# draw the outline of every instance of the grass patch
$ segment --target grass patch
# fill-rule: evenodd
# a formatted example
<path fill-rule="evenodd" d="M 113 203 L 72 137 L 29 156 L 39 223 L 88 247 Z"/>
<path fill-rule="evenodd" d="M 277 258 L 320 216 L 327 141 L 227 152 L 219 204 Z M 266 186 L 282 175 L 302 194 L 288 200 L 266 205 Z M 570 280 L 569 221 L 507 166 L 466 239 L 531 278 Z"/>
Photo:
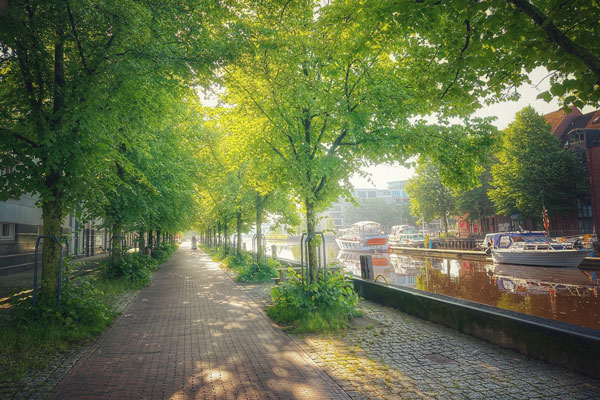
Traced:
<path fill-rule="evenodd" d="M 280 263 L 273 259 L 269 259 L 256 263 L 251 252 L 241 251 L 236 253 L 232 247 L 227 247 L 222 246 L 218 247 L 208 247 L 202 249 L 216 261 L 220 261 L 226 268 L 234 273 L 238 282 L 262 282 L 269 281 L 273 278 L 278 276 L 276 269 L 283 267 Z"/>
<path fill-rule="evenodd" d="M 280 324 L 285 324 L 285 330 L 294 333 L 322 333 L 336 331 L 348 328 L 349 322 L 353 316 L 349 315 L 342 310 L 336 307 L 332 307 L 322 308 L 316 311 L 308 312 L 300 310 L 291 310 L 285 307 L 274 305 L 268 309 L 268 314 L 271 319 Z"/>

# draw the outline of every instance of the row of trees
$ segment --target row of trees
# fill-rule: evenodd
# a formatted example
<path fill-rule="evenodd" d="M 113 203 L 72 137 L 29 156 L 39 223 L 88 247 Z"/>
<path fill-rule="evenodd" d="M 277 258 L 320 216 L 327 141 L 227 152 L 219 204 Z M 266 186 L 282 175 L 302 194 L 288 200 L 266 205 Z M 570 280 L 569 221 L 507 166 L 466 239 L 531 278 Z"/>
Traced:
<path fill-rule="evenodd" d="M 443 184 L 437 165 L 429 163 L 421 163 L 417 169 L 416 177 L 410 180 L 407 187 L 411 202 L 411 211 L 416 215 L 421 215 L 426 222 L 440 218 L 447 235 L 448 227 L 448 216 L 469 214 L 469 219 L 480 221 L 480 226 L 485 227 L 485 218 L 496 214 L 507 215 L 518 213 L 522 219 L 540 220 L 541 211 L 545 206 L 550 215 L 567 214 L 575 210 L 577 199 L 589 193 L 587 178 L 584 167 L 571 150 L 562 147 L 557 137 L 553 135 L 549 124 L 529 106 L 516 114 L 516 118 L 500 137 L 494 158 L 481 175 L 479 185 L 467 191 L 454 189 Z"/>
<path fill-rule="evenodd" d="M 565 105 L 595 103 L 598 99 L 598 7 L 585 1 L 500 1 L 410 0 L 373 2 L 301 0 L 247 1 L 243 0 L 154 2 L 146 0 L 111 1 L 100 4 L 73 1 L 14 0 L 0 16 L 0 166 L 14 172 L 0 176 L 1 201 L 27 192 L 39 193 L 46 235 L 60 235 L 60 222 L 69 211 L 104 218 L 114 231 L 159 229 L 171 231 L 196 223 L 212 238 L 215 232 L 242 231 L 245 222 L 256 221 L 258 231 L 265 212 L 275 212 L 292 221 L 298 209 L 305 215 L 307 232 L 314 232 L 318 212 L 340 195 L 350 196 L 349 176 L 369 162 L 402 161 L 416 155 L 437 165 L 444 182 L 457 186 L 475 185 L 496 132 L 489 120 L 468 117 L 482 103 L 515 97 L 509 89 L 528 80 L 526 72 L 542 64 L 555 71 L 550 96 L 559 96 Z M 50 245 L 44 247 L 44 288 L 50 294 L 56 289 L 57 253 Z M 200 109 L 195 91 L 200 85 L 220 96 L 220 107 Z M 310 244 L 309 257 L 314 281 L 315 242 Z M 434 113 L 440 123 L 428 124 L 424 118 Z M 461 124 L 448 124 L 449 117 L 461 117 Z"/>
<path fill-rule="evenodd" d="M 0 168 L 10 172 L 0 176 L 0 202 L 27 193 L 38 193 L 43 216 L 43 235 L 61 237 L 61 224 L 67 213 L 76 213 L 81 219 L 102 218 L 115 236 L 120 236 L 122 231 L 153 231 L 174 232 L 187 227 L 196 208 L 192 182 L 196 179 L 194 148 L 202 137 L 198 100 L 192 85 L 207 80 L 207 73 L 229 56 L 228 33 L 223 31 L 224 12 L 212 2 L 171 1 L 166 3 L 139 1 L 82 2 L 69 0 L 45 1 L 9 1 L 0 18 Z M 58 248 L 48 239 L 43 248 L 43 296 L 54 300 L 58 282 Z M 112 254 L 117 258 L 121 253 L 116 248 Z M 113 245 L 118 247 L 121 240 L 113 240 Z"/>

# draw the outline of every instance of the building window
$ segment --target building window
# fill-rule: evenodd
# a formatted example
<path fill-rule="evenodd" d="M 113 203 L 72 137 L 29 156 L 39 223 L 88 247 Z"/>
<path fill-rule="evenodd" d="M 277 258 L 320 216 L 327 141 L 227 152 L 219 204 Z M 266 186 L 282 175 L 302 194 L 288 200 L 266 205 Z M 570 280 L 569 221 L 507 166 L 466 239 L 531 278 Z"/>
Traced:
<path fill-rule="evenodd" d="M 6 241 L 7 240 L 14 240 L 14 224 L 5 223 L 1 223 L 0 226 L 0 240 Z"/>

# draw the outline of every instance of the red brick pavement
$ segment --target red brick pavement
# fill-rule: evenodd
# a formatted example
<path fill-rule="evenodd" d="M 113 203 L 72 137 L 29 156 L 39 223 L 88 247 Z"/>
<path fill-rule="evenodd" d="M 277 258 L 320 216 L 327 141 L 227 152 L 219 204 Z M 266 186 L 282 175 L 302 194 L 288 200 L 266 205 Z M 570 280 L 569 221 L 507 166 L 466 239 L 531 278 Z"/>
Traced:
<path fill-rule="evenodd" d="M 245 293 L 203 253 L 191 254 L 189 250 L 182 248 L 155 274 L 152 285 L 139 293 L 116 323 L 89 351 L 57 386 L 49 399 L 309 399 L 348 398 L 341 388 L 280 331 Z"/>

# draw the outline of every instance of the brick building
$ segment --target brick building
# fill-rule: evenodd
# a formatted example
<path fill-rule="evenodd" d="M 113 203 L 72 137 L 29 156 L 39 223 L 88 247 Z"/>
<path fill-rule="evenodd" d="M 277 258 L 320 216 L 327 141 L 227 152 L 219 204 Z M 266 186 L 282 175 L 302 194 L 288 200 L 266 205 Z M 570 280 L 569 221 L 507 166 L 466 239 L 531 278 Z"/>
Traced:
<path fill-rule="evenodd" d="M 572 106 L 570 113 L 563 109 L 544 115 L 544 117 L 551 127 L 551 131 L 559 140 L 562 146 L 575 152 L 586 169 L 590 184 L 590 195 L 577 199 L 577 209 L 567 215 L 556 215 L 550 217 L 550 228 L 552 236 L 564 236 L 595 232 L 600 225 L 600 110 L 595 111 L 584 114 L 576 107 Z M 462 229 L 461 236 L 481 233 L 487 231 L 493 232 L 513 230 L 520 226 L 525 230 L 536 230 L 531 221 L 517 221 L 517 216 L 507 216 L 495 215 L 487 218 L 486 223 L 489 226 L 482 228 L 477 220 L 469 224 L 464 218 L 459 218 L 459 225 Z"/>

